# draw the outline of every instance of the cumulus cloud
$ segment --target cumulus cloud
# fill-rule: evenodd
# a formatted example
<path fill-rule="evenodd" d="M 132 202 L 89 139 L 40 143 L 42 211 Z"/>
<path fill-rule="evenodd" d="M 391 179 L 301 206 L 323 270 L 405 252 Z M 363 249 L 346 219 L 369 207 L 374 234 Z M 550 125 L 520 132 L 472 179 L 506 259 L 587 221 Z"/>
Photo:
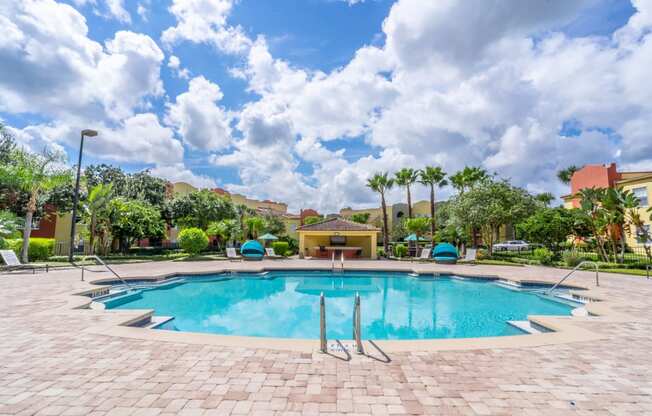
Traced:
<path fill-rule="evenodd" d="M 170 68 L 178 78 L 184 79 L 188 79 L 190 76 L 190 71 L 186 68 L 182 68 L 180 59 L 176 55 L 171 55 L 168 60 L 168 68 Z"/>
<path fill-rule="evenodd" d="M 178 130 L 185 143 L 194 148 L 205 150 L 219 150 L 229 147 L 231 143 L 231 136 L 230 117 L 225 110 L 217 105 L 223 95 L 218 85 L 207 80 L 202 75 L 190 80 L 188 91 L 177 96 L 174 104 L 168 104 L 166 122 Z"/>
<path fill-rule="evenodd" d="M 4 22 L 0 40 L 0 53 L 0 111 L 16 113 L 33 113 L 60 118 L 69 117 L 106 118 L 118 119 L 132 115 L 135 107 L 144 105 L 147 97 L 162 95 L 163 89 L 159 76 L 163 53 L 153 40 L 148 36 L 127 31 L 118 31 L 104 46 L 88 38 L 88 29 L 85 18 L 71 6 L 48 0 L 4 1 L 0 7 L 0 17 Z"/>
<path fill-rule="evenodd" d="M 177 163 L 177 164 L 157 166 L 150 170 L 151 174 L 162 178 L 172 182 L 186 182 L 198 188 L 215 188 L 217 185 L 214 179 L 208 176 L 195 174 L 182 163 Z"/>
<path fill-rule="evenodd" d="M 178 25 L 166 29 L 162 34 L 161 38 L 165 45 L 171 46 L 182 41 L 189 41 L 195 43 L 204 43 L 211 44 L 219 50 L 231 53 L 237 53 L 245 51 L 250 46 L 250 40 L 244 33 L 241 27 L 227 25 L 227 18 L 233 6 L 233 0 L 173 0 L 172 4 L 169 9 L 170 13 L 175 16 Z"/>

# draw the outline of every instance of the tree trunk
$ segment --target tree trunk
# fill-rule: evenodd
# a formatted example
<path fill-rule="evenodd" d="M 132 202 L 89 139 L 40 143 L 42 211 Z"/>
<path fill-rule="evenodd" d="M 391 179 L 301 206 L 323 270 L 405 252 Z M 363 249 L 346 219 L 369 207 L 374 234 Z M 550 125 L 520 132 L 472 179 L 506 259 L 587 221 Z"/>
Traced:
<path fill-rule="evenodd" d="M 413 218 L 412 213 L 411 194 L 409 185 L 406 186 L 407 190 L 407 195 L 408 213 L 408 218 L 411 219 Z"/>
<path fill-rule="evenodd" d="M 29 247 L 29 243 L 31 232 L 32 221 L 33 215 L 33 211 L 28 208 L 25 217 L 25 224 L 23 230 L 23 239 L 21 248 L 20 257 L 22 263 L 29 263 L 28 251 Z"/>
<path fill-rule="evenodd" d="M 97 221 L 96 216 L 93 212 L 91 215 L 89 238 L 89 254 L 91 255 L 95 254 L 95 243 L 96 227 L 97 227 L 96 223 Z"/>
<path fill-rule="evenodd" d="M 389 249 L 388 223 L 386 204 L 385 200 L 384 193 L 381 193 L 381 204 L 383 216 L 383 244 L 386 257 L 390 255 L 390 253 L 388 253 Z"/>
<path fill-rule="evenodd" d="M 23 229 L 23 238 L 20 256 L 23 263 L 29 263 L 29 258 L 28 253 L 29 247 L 29 243 L 32 227 L 32 223 L 33 215 L 36 210 L 37 196 L 36 192 L 31 192 L 29 201 L 26 208 L 25 223 Z"/>
<path fill-rule="evenodd" d="M 430 205 L 431 221 L 430 225 L 431 231 L 431 240 L 434 247 L 435 241 L 435 197 L 434 184 L 430 184 L 431 189 L 430 196 Z"/>

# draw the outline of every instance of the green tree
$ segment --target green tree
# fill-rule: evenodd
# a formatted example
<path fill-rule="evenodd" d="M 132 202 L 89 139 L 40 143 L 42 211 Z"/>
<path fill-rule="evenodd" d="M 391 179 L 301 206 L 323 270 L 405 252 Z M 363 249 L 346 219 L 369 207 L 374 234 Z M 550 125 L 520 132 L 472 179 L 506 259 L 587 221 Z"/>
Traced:
<path fill-rule="evenodd" d="M 22 149 L 16 149 L 11 156 L 11 163 L 5 164 L 0 164 L 0 183 L 4 183 L 15 190 L 25 192 L 29 197 L 25 206 L 25 218 L 23 230 L 23 241 L 20 255 L 22 262 L 28 262 L 28 251 L 31 232 L 33 215 L 44 201 L 46 195 L 55 188 L 67 181 L 71 181 L 71 174 L 69 170 L 60 167 L 64 162 L 63 156 L 46 150 L 39 155 L 32 154 Z"/>
<path fill-rule="evenodd" d="M 461 194 L 471 188 L 476 184 L 484 180 L 489 177 L 488 173 L 485 170 L 478 167 L 467 167 L 462 170 L 455 173 L 454 175 L 450 176 L 450 181 L 453 187 Z"/>
<path fill-rule="evenodd" d="M 12 155 L 16 148 L 15 140 L 13 136 L 7 128 L 0 121 L 0 164 L 5 164 L 10 163 Z"/>
<path fill-rule="evenodd" d="M 417 218 L 407 219 L 405 225 L 407 229 L 410 233 L 414 233 L 417 237 L 417 242 L 421 236 L 426 234 L 431 229 L 432 219 L 423 217 L 419 217 Z"/>
<path fill-rule="evenodd" d="M 435 187 L 440 188 L 447 185 L 446 174 L 440 167 L 434 167 L 428 166 L 419 172 L 420 179 L 419 182 L 424 185 L 429 187 L 430 191 L 430 216 L 432 220 L 430 223 L 430 230 L 433 243 L 434 243 L 436 226 L 436 208 Z"/>
<path fill-rule="evenodd" d="M 280 236 L 286 234 L 286 229 L 285 224 L 282 219 L 277 215 L 269 214 L 264 217 L 264 225 L 262 231 L 264 233 L 269 233 L 276 236 Z"/>
<path fill-rule="evenodd" d="M 96 244 L 102 248 L 101 252 L 104 253 L 108 247 L 109 240 L 108 236 L 110 232 L 109 213 L 109 206 L 114 193 L 111 184 L 107 185 L 100 183 L 91 189 L 84 203 L 84 212 L 89 224 L 89 237 L 90 253 L 93 254 L 96 252 Z"/>
<path fill-rule="evenodd" d="M 314 224 L 323 221 L 323 217 L 319 216 L 308 216 L 304 218 L 304 224 L 307 225 Z"/>
<path fill-rule="evenodd" d="M 195 227 L 206 230 L 209 224 L 216 221 L 235 218 L 236 214 L 234 207 L 230 200 L 224 198 L 209 190 L 199 190 L 183 196 L 177 197 L 171 204 L 172 215 L 176 224 L 184 228 Z"/>
<path fill-rule="evenodd" d="M 554 200 L 555 198 L 553 194 L 548 192 L 546 192 L 535 195 L 535 200 L 545 207 L 549 207 Z"/>
<path fill-rule="evenodd" d="M 518 223 L 532 214 L 537 207 L 533 197 L 521 188 L 512 187 L 505 179 L 497 181 L 490 178 L 485 178 L 465 192 L 458 195 L 453 201 L 453 211 L 459 222 L 467 224 L 481 231 L 483 240 L 487 246 L 489 255 L 493 255 L 493 245 L 501 226 Z"/>
<path fill-rule="evenodd" d="M 144 201 L 136 200 L 127 200 L 123 198 L 112 198 L 109 208 L 110 212 L 111 234 L 119 240 L 122 252 L 126 252 L 131 245 L 137 240 L 145 238 L 162 238 L 165 234 L 165 223 L 162 219 L 159 210 L 155 207 Z"/>
<path fill-rule="evenodd" d="M 202 229 L 191 227 L 182 230 L 179 234 L 178 241 L 181 248 L 192 257 L 197 255 L 208 246 L 209 241 L 207 235 Z"/>
<path fill-rule="evenodd" d="M 574 233 L 574 214 L 569 210 L 561 207 L 551 208 L 545 208 L 537 210 L 534 214 L 527 218 L 516 226 L 518 234 L 530 242 L 542 244 L 555 252 L 560 244 L 568 240 Z"/>
<path fill-rule="evenodd" d="M 6 243 L 5 243 L 4 239 L 13 236 L 17 232 L 19 225 L 19 221 L 16 215 L 10 211 L 6 210 L 0 210 L 0 248 L 5 248 Z"/>
<path fill-rule="evenodd" d="M 575 172 L 579 170 L 578 166 L 572 165 L 568 167 L 557 172 L 557 177 L 562 183 L 566 184 L 570 184 L 572 177 Z"/>
<path fill-rule="evenodd" d="M 383 244 L 385 253 L 389 253 L 389 239 L 388 218 L 385 196 L 386 192 L 392 188 L 394 184 L 393 179 L 389 178 L 387 172 L 382 173 L 377 173 L 367 181 L 367 187 L 380 195 L 381 199 L 381 206 L 383 218 Z"/>
<path fill-rule="evenodd" d="M 245 223 L 247 231 L 248 237 L 250 239 L 257 239 L 260 232 L 264 227 L 265 223 L 263 219 L 259 217 L 255 216 L 253 217 L 249 217 L 245 219 Z"/>
<path fill-rule="evenodd" d="M 620 244 L 620 251 L 619 262 L 624 263 L 625 246 L 625 234 L 630 232 L 633 221 L 633 216 L 637 211 L 640 205 L 640 202 L 633 192 L 624 190 L 621 188 L 610 188 L 605 191 L 601 204 L 606 219 L 608 223 L 607 231 L 611 245 L 613 255 L 616 259 L 617 248 L 616 247 L 619 240 Z"/>
<path fill-rule="evenodd" d="M 601 205 L 606 193 L 605 188 L 599 188 L 593 187 L 591 188 L 585 188 L 580 190 L 577 195 L 580 200 L 580 208 L 583 214 L 584 220 L 596 241 L 597 250 L 599 255 L 604 262 L 610 261 L 605 248 L 605 237 L 609 223 L 605 215 L 604 210 Z"/>
<path fill-rule="evenodd" d="M 370 215 L 370 213 L 366 212 L 364 213 L 356 213 L 352 214 L 350 220 L 357 223 L 365 224 L 369 221 Z"/>
<path fill-rule="evenodd" d="M 409 168 L 404 168 L 399 171 L 395 173 L 395 177 L 394 181 L 396 185 L 406 188 L 407 196 L 408 218 L 413 218 L 412 212 L 411 193 L 411 185 L 415 183 L 419 178 L 419 172 L 413 169 Z"/>
<path fill-rule="evenodd" d="M 221 241 L 227 242 L 236 236 L 237 236 L 239 228 L 237 220 L 231 219 L 226 219 L 219 221 L 213 222 L 208 226 L 207 231 L 207 235 L 215 237 L 218 239 L 218 243 Z"/>
<path fill-rule="evenodd" d="M 126 186 L 123 195 L 129 199 L 137 199 L 145 201 L 154 206 L 161 208 L 166 198 L 166 181 L 160 178 L 151 175 L 149 170 L 145 170 L 140 172 L 128 175 Z"/>
<path fill-rule="evenodd" d="M 104 164 L 98 165 L 89 165 L 84 170 L 84 178 L 88 189 L 91 189 L 101 184 L 104 185 L 111 185 L 113 189 L 113 193 L 117 196 L 127 196 L 126 190 L 127 188 L 128 176 L 121 168 Z"/>

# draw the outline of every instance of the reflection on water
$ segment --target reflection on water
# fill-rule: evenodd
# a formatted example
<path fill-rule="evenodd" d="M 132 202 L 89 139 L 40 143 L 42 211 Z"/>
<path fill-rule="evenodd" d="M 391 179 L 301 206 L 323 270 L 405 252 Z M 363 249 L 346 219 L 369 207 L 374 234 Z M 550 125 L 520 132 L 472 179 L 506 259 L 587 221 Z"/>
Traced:
<path fill-rule="evenodd" d="M 115 307 L 123 309 L 154 308 L 156 314 L 176 316 L 167 329 L 225 334 L 296 338 L 319 338 L 319 294 L 325 293 L 327 309 L 328 338 L 351 339 L 353 300 L 356 292 L 361 295 L 363 339 L 408 339 L 453 338 L 506 335 L 521 333 L 507 324 L 506 320 L 524 320 L 530 314 L 569 315 L 569 306 L 543 299 L 535 295 L 506 289 L 492 283 L 444 278 L 423 281 L 395 273 L 382 273 L 270 272 L 265 279 L 247 278 L 236 278 L 220 281 L 189 281 L 181 285 L 144 291 L 141 297 Z"/>

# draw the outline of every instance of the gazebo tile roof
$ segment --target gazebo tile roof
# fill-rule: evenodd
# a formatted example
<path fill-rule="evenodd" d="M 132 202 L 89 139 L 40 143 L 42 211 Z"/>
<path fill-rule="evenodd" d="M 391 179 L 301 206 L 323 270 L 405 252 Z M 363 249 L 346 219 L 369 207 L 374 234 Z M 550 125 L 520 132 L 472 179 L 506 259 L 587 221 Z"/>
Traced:
<path fill-rule="evenodd" d="M 320 222 L 301 226 L 296 229 L 299 231 L 380 231 L 379 229 L 371 225 L 358 223 L 340 218 L 331 218 Z"/>

